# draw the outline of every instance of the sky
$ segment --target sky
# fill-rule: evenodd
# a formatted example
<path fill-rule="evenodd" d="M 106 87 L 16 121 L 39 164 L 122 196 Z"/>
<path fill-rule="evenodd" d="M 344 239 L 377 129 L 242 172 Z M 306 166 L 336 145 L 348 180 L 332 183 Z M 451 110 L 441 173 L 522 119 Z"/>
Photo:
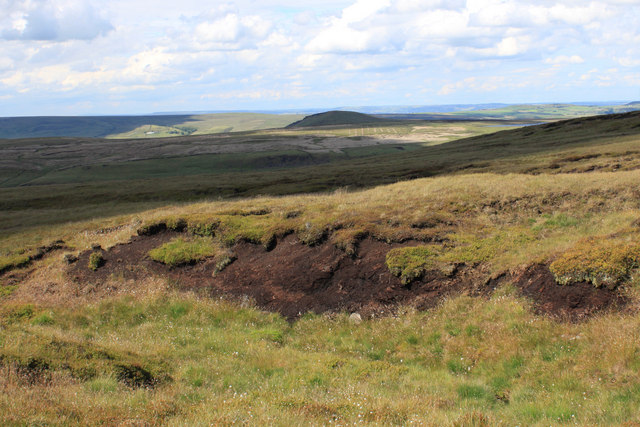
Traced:
<path fill-rule="evenodd" d="M 328 0 L 311 2 L 303 0 L 240 0 L 232 2 L 177 0 L 0 0 L 0 116 L 55 115 L 141 114 L 166 111 L 256 110 L 323 108 L 350 106 L 521 103 L 640 100 L 640 0 L 395 0 Z"/>

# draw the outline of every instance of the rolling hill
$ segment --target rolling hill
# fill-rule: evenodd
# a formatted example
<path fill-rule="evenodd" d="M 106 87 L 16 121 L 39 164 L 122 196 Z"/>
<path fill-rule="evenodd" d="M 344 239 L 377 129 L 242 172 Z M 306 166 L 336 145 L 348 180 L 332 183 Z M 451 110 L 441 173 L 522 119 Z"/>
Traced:
<path fill-rule="evenodd" d="M 351 125 L 372 124 L 388 122 L 389 121 L 366 114 L 349 111 L 329 111 L 308 116 L 301 120 L 290 124 L 285 128 L 290 129 L 310 127 L 329 126 Z"/>

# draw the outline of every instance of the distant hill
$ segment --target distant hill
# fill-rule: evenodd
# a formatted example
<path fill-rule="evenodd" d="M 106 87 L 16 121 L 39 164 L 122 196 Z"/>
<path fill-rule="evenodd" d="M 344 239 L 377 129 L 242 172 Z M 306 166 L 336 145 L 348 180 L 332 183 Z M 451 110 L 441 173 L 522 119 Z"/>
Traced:
<path fill-rule="evenodd" d="M 89 116 L 65 117 L 61 116 L 45 117 L 0 117 L 0 138 L 12 139 L 19 138 L 63 137 L 126 138 L 153 138 L 192 135 L 199 135 L 260 130 L 274 128 L 281 128 L 303 117 L 302 115 L 288 114 L 226 113 L 222 114 L 185 115 L 110 116 Z"/>
<path fill-rule="evenodd" d="M 365 124 L 374 123 L 388 122 L 389 120 L 376 117 L 366 114 L 349 111 L 330 111 L 327 112 L 310 115 L 299 121 L 293 123 L 287 126 L 288 129 L 308 127 L 339 125 Z"/>

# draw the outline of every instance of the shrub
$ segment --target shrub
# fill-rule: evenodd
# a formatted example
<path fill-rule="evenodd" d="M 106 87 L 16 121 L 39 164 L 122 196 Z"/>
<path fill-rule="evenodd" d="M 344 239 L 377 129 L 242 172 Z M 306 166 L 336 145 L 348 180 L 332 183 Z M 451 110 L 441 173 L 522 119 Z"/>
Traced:
<path fill-rule="evenodd" d="M 94 252 L 90 254 L 88 265 L 89 269 L 95 271 L 103 265 L 105 260 L 104 259 L 102 253 L 98 252 Z"/>
<path fill-rule="evenodd" d="M 640 243 L 636 243 L 607 238 L 590 238 L 578 242 L 574 247 L 562 254 L 550 265 L 550 269 L 558 283 L 564 285 L 584 281 L 590 282 L 597 287 L 603 286 L 615 286 L 629 277 L 631 270 L 640 266 Z"/>

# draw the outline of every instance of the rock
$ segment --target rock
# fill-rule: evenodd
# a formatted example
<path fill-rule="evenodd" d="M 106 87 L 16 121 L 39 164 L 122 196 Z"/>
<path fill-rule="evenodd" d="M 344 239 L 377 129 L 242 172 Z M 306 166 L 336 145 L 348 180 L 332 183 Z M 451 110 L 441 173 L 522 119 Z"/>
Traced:
<path fill-rule="evenodd" d="M 94 251 L 97 251 L 102 249 L 101 245 L 99 244 L 95 244 L 95 243 L 91 245 L 91 249 Z"/>
<path fill-rule="evenodd" d="M 356 312 L 357 313 L 352 313 L 349 317 L 349 322 L 355 324 L 359 324 L 362 322 L 362 318 L 360 314 Z"/>

